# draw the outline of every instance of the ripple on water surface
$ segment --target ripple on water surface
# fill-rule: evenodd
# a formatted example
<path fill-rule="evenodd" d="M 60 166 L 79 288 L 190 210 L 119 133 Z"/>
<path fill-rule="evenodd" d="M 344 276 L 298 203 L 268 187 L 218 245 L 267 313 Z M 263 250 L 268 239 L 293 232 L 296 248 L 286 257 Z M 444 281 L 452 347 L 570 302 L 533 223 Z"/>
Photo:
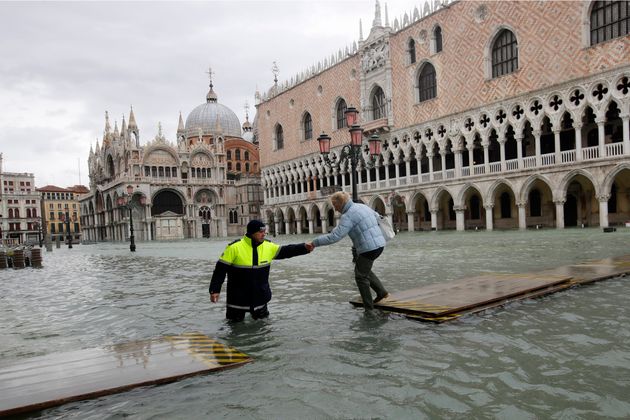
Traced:
<path fill-rule="evenodd" d="M 272 277 L 273 296 L 270 319 L 231 325 L 224 321 L 224 305 L 210 305 L 207 289 L 215 261 L 229 240 L 138 243 L 138 252 L 130 254 L 125 243 L 82 246 L 45 253 L 43 270 L 0 270 L 0 354 L 3 367 L 33 356 L 199 330 L 254 356 L 255 362 L 233 370 L 190 378 L 166 386 L 150 387 L 46 410 L 43 417 L 81 418 L 335 418 L 630 418 L 630 317 L 627 303 L 630 281 L 617 279 L 499 308 L 443 325 L 416 323 L 399 315 L 378 313 L 368 316 L 346 304 L 356 293 L 347 241 L 316 250 L 312 255 L 274 262 Z M 528 232 L 487 232 L 402 234 L 390 243 L 373 268 L 390 290 L 402 290 L 489 272 L 526 272 L 591 259 L 630 253 L 630 232 L 622 229 L 612 235 L 593 230 L 548 231 Z M 308 236 L 276 237 L 281 244 L 306 240 Z"/>

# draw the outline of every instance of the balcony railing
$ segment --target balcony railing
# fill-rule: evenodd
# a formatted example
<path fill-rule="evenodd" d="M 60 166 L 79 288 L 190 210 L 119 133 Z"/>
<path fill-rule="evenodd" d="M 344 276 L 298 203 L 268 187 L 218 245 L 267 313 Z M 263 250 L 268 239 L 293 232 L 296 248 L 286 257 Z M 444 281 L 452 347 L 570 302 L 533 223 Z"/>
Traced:
<path fill-rule="evenodd" d="M 510 171 L 513 170 L 518 170 L 519 166 L 518 163 L 518 159 L 512 159 L 510 160 L 506 160 L 506 170 Z"/>
<path fill-rule="evenodd" d="M 474 175 L 478 175 L 485 174 L 485 166 L 484 164 L 480 164 L 478 165 L 474 165 L 473 168 L 473 173 Z"/>
<path fill-rule="evenodd" d="M 561 162 L 563 163 L 574 162 L 576 157 L 576 151 L 574 150 L 568 150 L 566 151 L 562 151 L 561 154 Z"/>
<path fill-rule="evenodd" d="M 555 153 L 547 153 L 549 154 L 545 154 L 541 155 L 541 165 L 543 166 L 547 166 L 555 164 Z"/>
<path fill-rule="evenodd" d="M 540 164 L 537 164 L 537 156 L 528 156 L 517 159 L 506 160 L 504 169 L 501 162 L 490 162 L 487 166 L 489 173 L 495 174 L 505 171 L 512 171 L 530 169 L 538 167 L 546 167 L 558 164 L 570 164 L 577 161 L 578 154 L 576 149 L 562 151 L 558 154 L 554 153 L 543 154 L 539 156 Z M 406 176 L 370 182 L 368 191 L 372 190 L 426 183 L 437 181 L 456 179 L 455 168 L 445 170 L 437 170 L 432 173 L 420 173 L 416 175 Z M 268 198 L 264 201 L 269 205 L 295 201 L 303 201 L 307 199 L 322 198 L 320 191 L 310 193 L 292 194 L 285 196 Z M 625 152 L 623 142 L 605 144 L 603 148 L 604 157 L 624 156 Z M 471 167 L 465 166 L 460 168 L 460 178 L 486 174 L 486 164 L 478 164 Z M 582 161 L 600 159 L 600 146 L 592 146 L 581 149 Z M 364 191 L 368 183 L 364 182 L 359 185 L 360 191 Z M 351 185 L 346 185 L 343 190 L 351 193 Z"/>
<path fill-rule="evenodd" d="M 610 143 L 612 144 L 608 144 L 605 146 L 606 152 L 606 156 L 616 156 L 623 155 L 623 143 Z"/>
<path fill-rule="evenodd" d="M 599 157 L 599 150 L 598 146 L 594 146 L 590 147 L 584 148 L 582 150 L 582 156 L 583 160 L 586 160 L 595 159 Z"/>

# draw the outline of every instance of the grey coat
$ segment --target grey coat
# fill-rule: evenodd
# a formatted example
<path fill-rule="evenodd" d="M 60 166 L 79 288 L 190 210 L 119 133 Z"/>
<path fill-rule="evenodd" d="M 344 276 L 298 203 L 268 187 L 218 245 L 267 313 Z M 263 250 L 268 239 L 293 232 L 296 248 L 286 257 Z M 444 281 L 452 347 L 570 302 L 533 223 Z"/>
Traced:
<path fill-rule="evenodd" d="M 343 207 L 338 225 L 329 234 L 321 235 L 312 241 L 315 246 L 329 245 L 338 242 L 347 235 L 351 238 L 354 247 L 359 255 L 360 254 L 384 247 L 386 242 L 377 221 L 380 215 L 369 207 L 363 204 L 348 201 Z"/>

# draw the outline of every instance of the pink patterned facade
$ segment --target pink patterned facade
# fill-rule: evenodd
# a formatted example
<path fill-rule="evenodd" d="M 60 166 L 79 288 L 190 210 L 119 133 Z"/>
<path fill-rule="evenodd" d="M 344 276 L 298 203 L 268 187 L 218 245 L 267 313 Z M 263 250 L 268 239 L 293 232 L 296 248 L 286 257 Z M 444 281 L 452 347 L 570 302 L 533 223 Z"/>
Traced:
<path fill-rule="evenodd" d="M 260 145 L 266 218 L 279 233 L 328 231 L 337 221 L 326 196 L 335 186 L 351 191 L 349 164 L 328 166 L 319 153 L 316 137 L 324 131 L 332 137 L 333 156 L 350 138 L 346 127 L 338 128 L 337 115 L 341 101 L 360 109 L 360 122 L 366 135 L 379 134 L 383 148 L 373 168 L 365 151 L 357 172 L 359 198 L 390 218 L 398 228 L 406 230 L 551 227 L 624 225 L 630 218 L 630 146 L 628 122 L 630 117 L 630 47 L 628 7 L 626 2 L 515 1 L 505 2 L 458 1 L 425 7 L 390 24 L 386 12 L 384 20 L 377 1 L 372 31 L 357 46 L 333 56 L 284 83 L 276 85 L 258 99 L 257 133 Z"/>

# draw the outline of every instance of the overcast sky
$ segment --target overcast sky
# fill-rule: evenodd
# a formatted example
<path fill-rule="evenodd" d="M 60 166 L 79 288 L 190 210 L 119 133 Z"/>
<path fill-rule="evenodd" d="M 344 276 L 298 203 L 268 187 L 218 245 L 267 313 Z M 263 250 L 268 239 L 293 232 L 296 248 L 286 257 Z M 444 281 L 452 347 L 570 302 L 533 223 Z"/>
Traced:
<path fill-rule="evenodd" d="M 214 88 L 219 102 L 231 108 L 243 123 L 245 119 L 245 102 L 249 103 L 250 122 L 255 118 L 254 95 L 257 87 L 262 93 L 273 84 L 272 64 L 275 60 L 280 70 L 279 80 L 283 81 L 359 39 L 359 19 L 363 24 L 363 36 L 367 38 L 374 16 L 375 0 L 294 1 L 120 2 L 0 2 L 0 151 L 3 155 L 3 172 L 34 172 L 37 187 L 51 184 L 63 187 L 89 183 L 87 164 L 90 147 L 102 141 L 105 111 L 109 112 L 112 128 L 116 120 L 120 126 L 123 114 L 127 121 L 131 105 L 134 109 L 142 145 L 154 138 L 161 122 L 166 139 L 174 143 L 179 111 L 185 120 L 191 109 L 204 102 L 208 87 L 207 67 L 212 67 Z M 383 21 L 386 2 L 390 22 L 424 4 L 422 0 L 395 0 L 381 3 Z"/>

